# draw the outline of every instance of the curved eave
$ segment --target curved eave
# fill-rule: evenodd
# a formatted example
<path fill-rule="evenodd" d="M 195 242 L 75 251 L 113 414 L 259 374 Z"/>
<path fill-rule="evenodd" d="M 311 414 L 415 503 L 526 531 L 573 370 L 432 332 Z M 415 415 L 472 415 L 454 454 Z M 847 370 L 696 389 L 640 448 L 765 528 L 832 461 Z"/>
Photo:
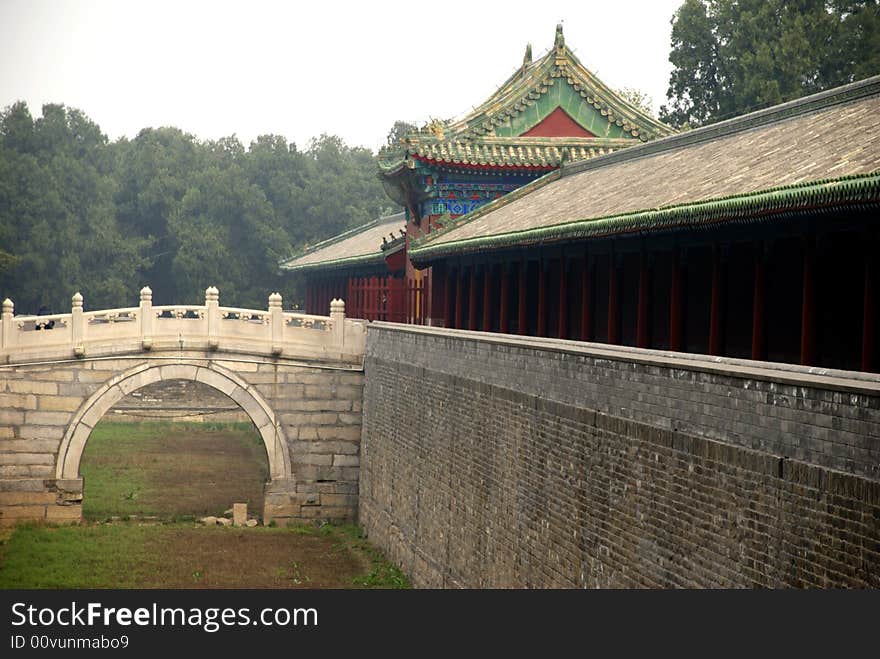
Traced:
<path fill-rule="evenodd" d="M 380 157 L 377 162 L 380 176 L 392 177 L 398 175 L 404 170 L 413 168 L 411 162 L 408 158 L 408 153 L 400 156 L 396 159 L 387 163 L 383 162 Z"/>
<path fill-rule="evenodd" d="M 413 263 L 422 264 L 448 256 L 557 242 L 601 238 L 619 235 L 633 235 L 689 229 L 698 229 L 722 223 L 750 223 L 808 213 L 819 213 L 861 205 L 877 206 L 880 202 L 880 171 L 871 174 L 851 176 L 767 189 L 759 192 L 705 200 L 656 209 L 647 209 L 631 213 L 586 219 L 531 229 L 415 247 L 410 250 L 410 257 Z"/>
<path fill-rule="evenodd" d="M 381 252 L 363 255 L 330 260 L 313 263 L 297 265 L 283 265 L 279 268 L 284 272 L 309 273 L 327 270 L 349 267 L 356 267 L 374 265 L 383 265 L 387 254 Z"/>

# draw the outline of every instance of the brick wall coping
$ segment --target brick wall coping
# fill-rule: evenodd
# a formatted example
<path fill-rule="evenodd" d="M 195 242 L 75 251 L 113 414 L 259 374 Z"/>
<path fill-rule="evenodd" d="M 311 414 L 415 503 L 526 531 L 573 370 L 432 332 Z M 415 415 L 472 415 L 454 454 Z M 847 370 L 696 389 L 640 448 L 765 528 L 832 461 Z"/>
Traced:
<path fill-rule="evenodd" d="M 880 396 L 880 375 L 876 374 L 779 363 L 703 355 L 567 340 L 412 325 L 376 321 L 368 324 L 368 332 L 377 329 L 460 339 L 505 346 L 543 350 L 668 368 L 703 372 L 743 379 L 768 381 L 794 386 L 826 389 L 871 396 Z"/>

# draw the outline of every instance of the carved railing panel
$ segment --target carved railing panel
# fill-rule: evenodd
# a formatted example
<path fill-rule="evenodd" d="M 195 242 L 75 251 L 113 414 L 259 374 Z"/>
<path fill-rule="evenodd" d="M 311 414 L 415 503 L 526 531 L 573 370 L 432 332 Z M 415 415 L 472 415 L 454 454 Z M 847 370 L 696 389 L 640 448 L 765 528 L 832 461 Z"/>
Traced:
<path fill-rule="evenodd" d="M 283 312 L 280 294 L 272 293 L 267 310 L 260 310 L 219 306 L 219 293 L 215 287 L 207 288 L 205 305 L 174 305 L 152 306 L 152 292 L 146 286 L 141 292 L 140 306 L 83 312 L 81 294 L 73 296 L 71 313 L 42 316 L 15 316 L 13 303 L 6 299 L 0 319 L 0 358 L 36 353 L 40 351 L 72 351 L 75 356 L 83 356 L 91 350 L 108 351 L 114 348 L 147 350 L 178 347 L 245 350 L 281 355 L 286 353 L 324 358 L 334 355 L 362 355 L 365 338 L 365 321 L 346 320 L 343 300 L 332 300 L 330 317 Z"/>

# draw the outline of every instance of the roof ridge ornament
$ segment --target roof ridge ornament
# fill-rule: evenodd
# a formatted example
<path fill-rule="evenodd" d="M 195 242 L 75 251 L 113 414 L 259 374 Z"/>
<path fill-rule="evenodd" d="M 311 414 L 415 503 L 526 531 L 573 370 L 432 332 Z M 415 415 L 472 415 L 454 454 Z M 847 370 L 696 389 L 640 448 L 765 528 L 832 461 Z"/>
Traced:
<path fill-rule="evenodd" d="M 554 56 L 556 67 L 564 68 L 567 63 L 566 48 L 563 33 L 563 27 L 561 22 L 557 24 L 556 29 L 554 49 Z"/>
<path fill-rule="evenodd" d="M 528 68 L 532 63 L 532 48 L 531 43 L 527 43 L 522 65 L 521 72 L 524 77 Z"/>

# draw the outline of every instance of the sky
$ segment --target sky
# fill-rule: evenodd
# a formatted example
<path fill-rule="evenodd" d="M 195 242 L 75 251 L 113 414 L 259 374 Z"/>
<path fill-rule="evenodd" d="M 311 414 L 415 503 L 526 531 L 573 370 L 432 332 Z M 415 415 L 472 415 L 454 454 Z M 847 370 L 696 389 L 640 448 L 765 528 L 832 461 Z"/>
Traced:
<path fill-rule="evenodd" d="M 145 127 L 174 126 L 205 140 L 236 135 L 246 146 L 260 134 L 278 134 L 306 149 L 309 139 L 324 133 L 337 135 L 350 145 L 379 149 L 396 119 L 421 125 L 432 119 L 461 117 L 492 94 L 521 64 L 527 42 L 532 44 L 535 60 L 552 47 L 556 24 L 562 21 L 566 43 L 586 67 L 612 88 L 633 87 L 651 96 L 655 115 L 665 98 L 671 67 L 668 61 L 672 15 L 684 0 L 644 0 L 527 2 L 484 0 L 430 2 L 246 1 L 148 0 L 0 0 L 0 109 L 24 99 L 35 117 L 45 103 L 60 103 L 83 110 L 112 140 L 134 136 Z"/>

